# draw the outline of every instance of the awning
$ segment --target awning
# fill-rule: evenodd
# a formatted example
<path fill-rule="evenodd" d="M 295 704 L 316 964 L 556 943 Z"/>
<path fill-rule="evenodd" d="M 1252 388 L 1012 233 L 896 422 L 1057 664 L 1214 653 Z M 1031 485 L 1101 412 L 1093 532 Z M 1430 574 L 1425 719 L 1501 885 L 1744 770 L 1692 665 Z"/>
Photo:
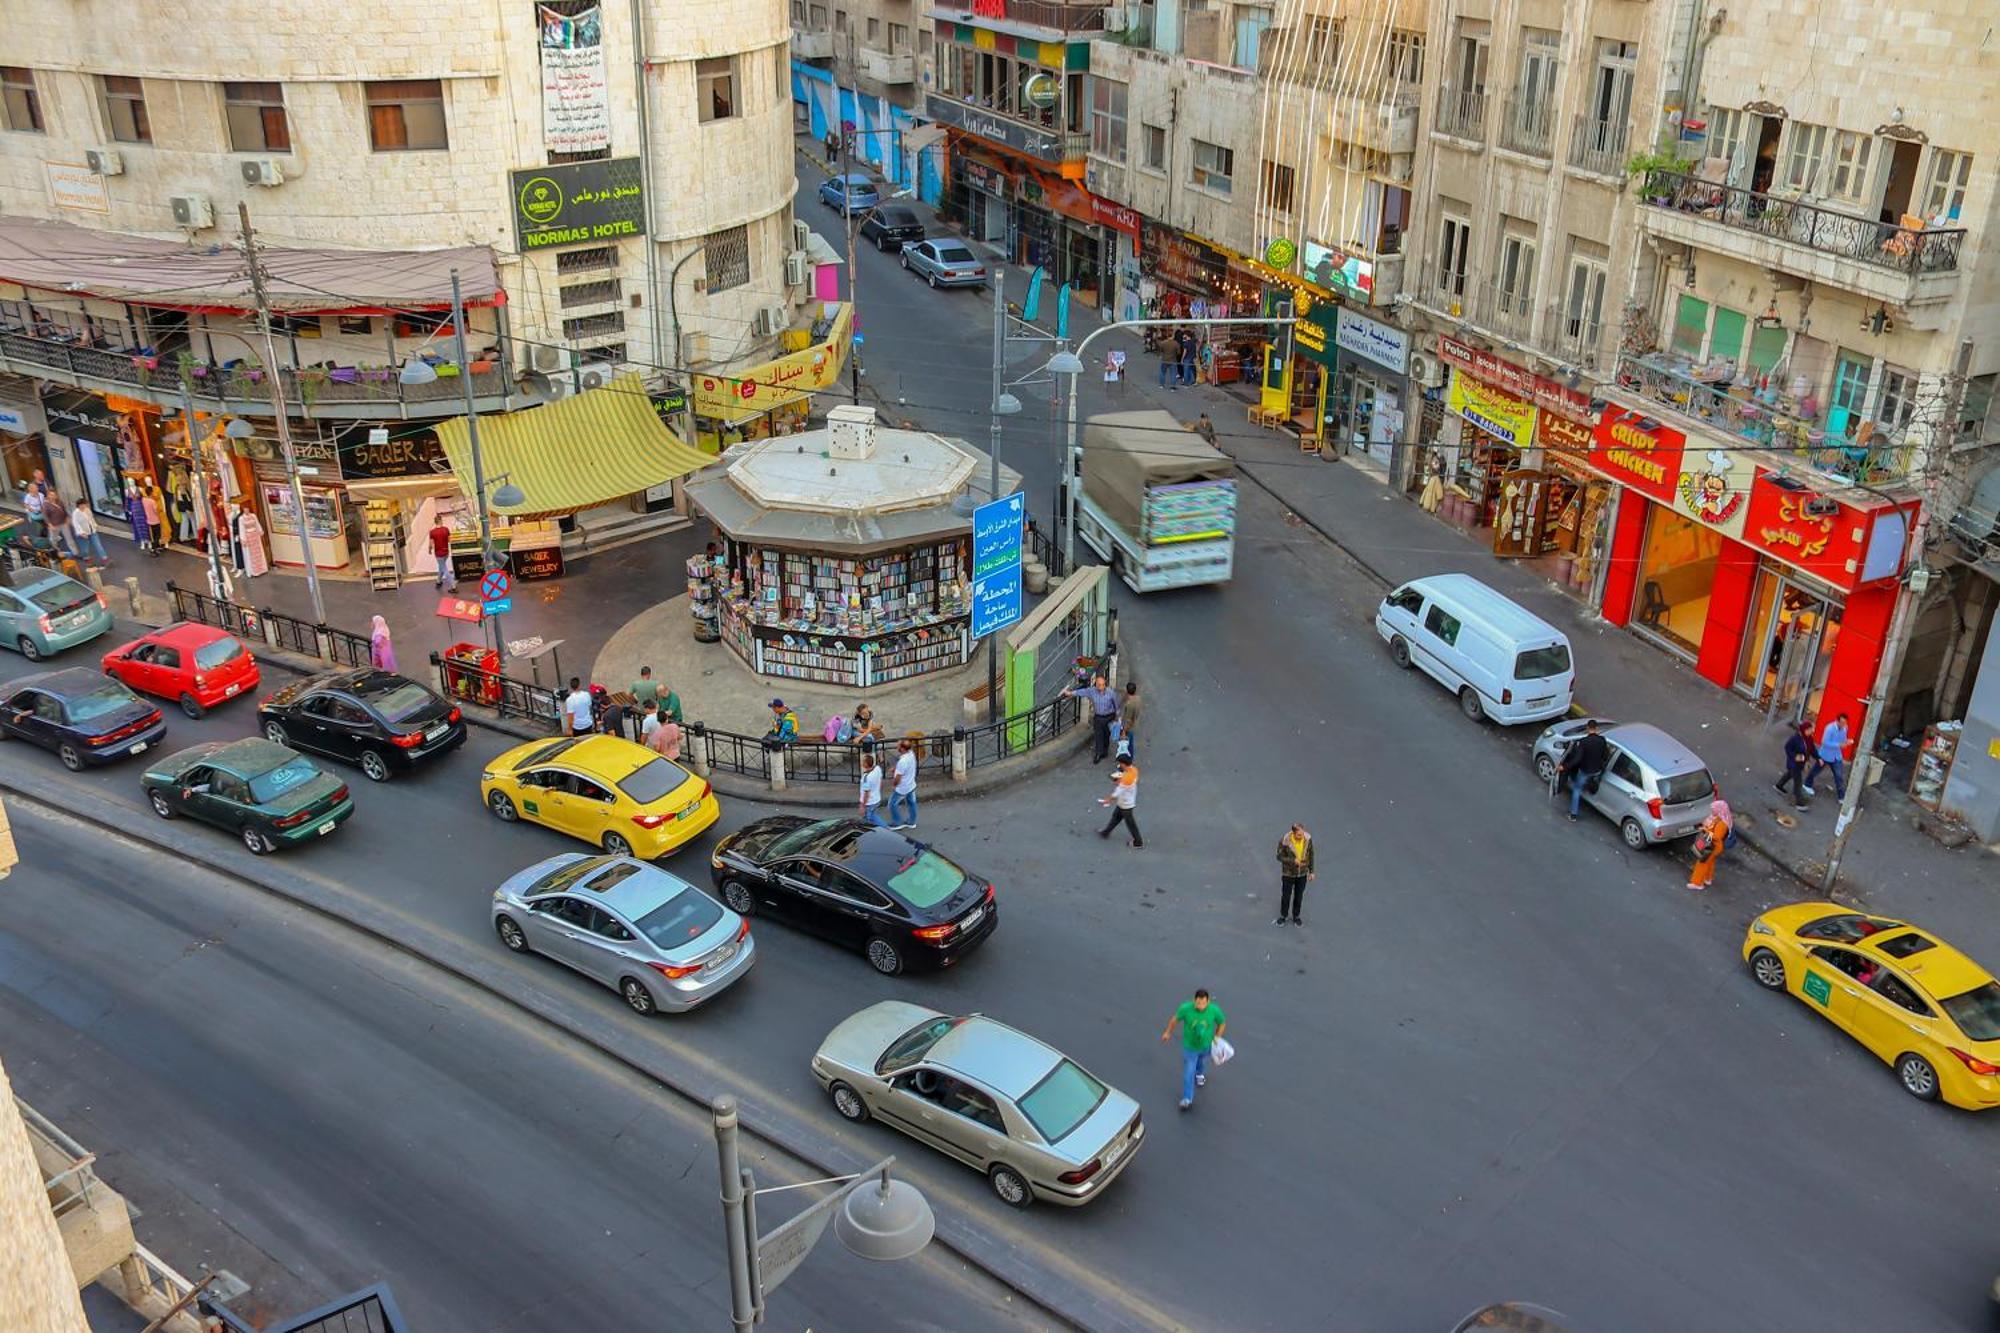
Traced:
<path fill-rule="evenodd" d="M 425 496 L 458 492 L 460 488 L 455 474 L 424 474 L 398 478 L 364 479 L 352 478 L 345 480 L 344 485 L 351 499 L 371 499 L 421 498 Z M 482 437 L 482 453 L 485 442 Z"/>
<path fill-rule="evenodd" d="M 692 407 L 697 416 L 728 423 L 751 419 L 836 384 L 848 354 L 852 320 L 852 303 L 827 303 L 833 317 L 827 335 L 817 343 L 773 361 L 730 374 L 694 374 L 692 386 Z"/>
<path fill-rule="evenodd" d="M 658 417 L 639 375 L 626 375 L 607 385 L 546 406 L 479 418 L 483 466 L 488 483 L 503 475 L 525 493 L 526 503 L 516 509 L 494 505 L 494 511 L 515 518 L 543 518 L 573 513 L 688 475 L 711 462 L 709 456 L 681 442 Z M 462 491 L 470 497 L 476 494 L 466 419 L 440 421 L 435 429 Z"/>

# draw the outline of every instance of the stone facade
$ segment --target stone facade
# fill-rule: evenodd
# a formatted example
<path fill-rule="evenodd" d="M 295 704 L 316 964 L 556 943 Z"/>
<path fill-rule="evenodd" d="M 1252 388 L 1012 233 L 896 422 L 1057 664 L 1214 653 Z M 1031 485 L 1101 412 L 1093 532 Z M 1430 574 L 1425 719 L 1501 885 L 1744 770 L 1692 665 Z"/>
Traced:
<path fill-rule="evenodd" d="M 838 83 L 911 110 L 921 105 L 923 76 L 932 56 L 933 30 L 927 0 L 789 0 L 793 55 L 834 71 Z"/>
<path fill-rule="evenodd" d="M 85 1333 L 88 1327 L 63 1239 L 50 1209 L 41 1170 L 4 1069 L 0 1067 L 0 1235 L 8 1239 L 0 1248 L 0 1326 L 43 1333 Z"/>

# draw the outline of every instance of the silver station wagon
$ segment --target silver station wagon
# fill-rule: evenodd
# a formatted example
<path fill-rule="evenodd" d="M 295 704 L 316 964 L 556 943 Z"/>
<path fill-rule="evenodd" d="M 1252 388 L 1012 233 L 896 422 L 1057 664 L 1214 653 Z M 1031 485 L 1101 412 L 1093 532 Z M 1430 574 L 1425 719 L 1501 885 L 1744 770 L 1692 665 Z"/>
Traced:
<path fill-rule="evenodd" d="M 1536 771 L 1545 783 L 1555 783 L 1563 754 L 1584 736 L 1589 721 L 1596 720 L 1609 751 L 1609 764 L 1595 792 L 1586 791 L 1582 802 L 1618 825 L 1625 843 L 1634 850 L 1694 834 L 1708 814 L 1717 786 L 1700 757 L 1658 727 L 1642 723 L 1618 723 L 1606 718 L 1578 718 L 1551 725 L 1537 739 L 1532 753 Z"/>
<path fill-rule="evenodd" d="M 828 1035 L 811 1061 L 813 1073 L 844 1118 L 860 1123 L 873 1117 L 982 1171 L 1000 1200 L 1019 1208 L 1037 1199 L 1074 1207 L 1092 1199 L 1136 1157 L 1144 1132 L 1138 1104 L 1047 1045 L 985 1015 L 952 1016 L 904 1001 L 882 1001 L 847 1018 Z"/>

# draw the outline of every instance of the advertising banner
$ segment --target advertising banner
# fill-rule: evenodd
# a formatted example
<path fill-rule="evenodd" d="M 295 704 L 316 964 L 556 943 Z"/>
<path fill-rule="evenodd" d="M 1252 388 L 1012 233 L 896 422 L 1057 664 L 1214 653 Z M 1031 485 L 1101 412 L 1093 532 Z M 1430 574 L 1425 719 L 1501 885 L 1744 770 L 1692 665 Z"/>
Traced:
<path fill-rule="evenodd" d="M 1448 409 L 1481 430 L 1506 442 L 1521 451 L 1533 445 L 1537 410 L 1532 403 L 1478 380 L 1458 369 L 1452 375 L 1447 397 Z"/>
<path fill-rule="evenodd" d="M 732 376 L 698 374 L 693 377 L 693 405 L 696 415 L 713 420 L 734 421 L 758 415 L 830 386 L 837 380 L 843 365 L 852 322 L 852 305 L 842 303 L 826 339 L 807 348 Z"/>
<path fill-rule="evenodd" d="M 509 175 L 517 246 L 522 252 L 585 244 L 596 244 L 643 235 L 643 177 L 639 158 L 631 157 L 516 170 Z"/>
<path fill-rule="evenodd" d="M 594 7 L 570 17 L 538 6 L 543 100 L 544 144 L 549 153 L 596 152 L 610 147 L 610 110 L 601 36 L 601 10 Z"/>
<path fill-rule="evenodd" d="M 1589 462 L 1593 469 L 1664 503 L 1674 504 L 1678 488 L 1686 435 L 1638 413 L 1612 409 L 1605 412 L 1594 433 Z"/>

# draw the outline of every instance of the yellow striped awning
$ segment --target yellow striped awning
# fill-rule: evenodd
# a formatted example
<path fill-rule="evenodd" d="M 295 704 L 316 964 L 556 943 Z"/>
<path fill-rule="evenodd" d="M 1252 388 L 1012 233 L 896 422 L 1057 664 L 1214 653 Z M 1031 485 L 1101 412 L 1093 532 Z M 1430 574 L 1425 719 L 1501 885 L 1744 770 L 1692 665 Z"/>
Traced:
<path fill-rule="evenodd" d="M 489 488 L 503 475 L 524 492 L 527 501 L 516 509 L 493 506 L 493 512 L 516 518 L 542 518 L 573 513 L 694 473 L 713 459 L 679 440 L 658 417 L 639 375 L 626 375 L 609 384 L 548 405 L 478 419 L 484 472 Z M 440 421 L 435 429 L 464 494 L 476 494 L 467 424 L 463 417 Z"/>

